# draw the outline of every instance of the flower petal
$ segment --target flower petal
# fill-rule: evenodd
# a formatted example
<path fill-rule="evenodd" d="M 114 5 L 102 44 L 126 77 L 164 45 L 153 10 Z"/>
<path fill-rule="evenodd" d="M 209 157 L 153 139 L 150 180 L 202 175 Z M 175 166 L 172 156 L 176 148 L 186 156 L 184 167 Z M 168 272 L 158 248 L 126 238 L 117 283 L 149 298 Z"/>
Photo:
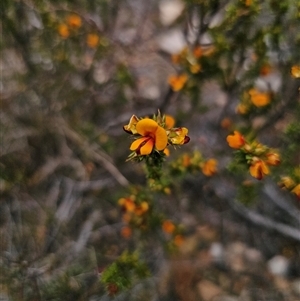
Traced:
<path fill-rule="evenodd" d="M 138 149 L 141 145 L 143 143 L 150 138 L 148 137 L 142 137 L 138 139 L 134 141 L 133 141 L 130 147 L 130 150 L 134 151 Z"/>
<path fill-rule="evenodd" d="M 137 151 L 139 155 L 148 155 L 152 152 L 154 144 L 154 142 L 152 138 L 147 137 L 148 141 L 145 142 L 145 144 L 141 145 L 140 149 L 138 150 Z"/>
<path fill-rule="evenodd" d="M 151 133 L 154 137 L 156 131 L 158 127 L 158 126 L 157 122 L 151 119 L 147 118 L 146 118 L 137 122 L 136 126 L 136 130 L 140 135 L 144 136 Z"/>
<path fill-rule="evenodd" d="M 175 119 L 171 116 L 169 115 L 165 115 L 165 127 L 166 129 L 170 129 L 174 127 L 175 123 Z"/>
<path fill-rule="evenodd" d="M 165 129 L 159 126 L 158 127 L 155 133 L 155 145 L 156 149 L 160 151 L 165 149 L 167 145 L 168 141 L 168 139 L 167 134 Z"/>

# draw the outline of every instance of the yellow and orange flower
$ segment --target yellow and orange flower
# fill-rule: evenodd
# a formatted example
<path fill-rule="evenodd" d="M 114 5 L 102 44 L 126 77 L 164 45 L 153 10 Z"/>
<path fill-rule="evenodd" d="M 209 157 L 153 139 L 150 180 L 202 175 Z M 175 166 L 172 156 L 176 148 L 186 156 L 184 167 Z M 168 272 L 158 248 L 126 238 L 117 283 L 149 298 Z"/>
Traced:
<path fill-rule="evenodd" d="M 283 176 L 282 178 L 281 176 L 281 182 L 280 180 L 279 185 L 283 188 L 285 188 L 289 190 L 293 188 L 295 186 L 295 182 L 293 181 L 291 177 L 287 176 Z"/>
<path fill-rule="evenodd" d="M 133 117 L 131 117 L 128 125 L 123 126 L 124 131 L 126 131 L 128 133 L 133 134 L 137 134 L 136 127 L 137 122 L 138 124 L 139 118 L 137 116 L 133 115 L 131 116 Z"/>
<path fill-rule="evenodd" d="M 188 129 L 184 127 L 179 127 L 181 128 L 176 128 L 172 131 L 170 132 L 169 137 L 170 141 L 172 145 L 182 145 L 188 143 L 190 139 L 187 135 L 188 133 Z"/>
<path fill-rule="evenodd" d="M 144 201 L 139 205 L 137 205 L 134 211 L 134 213 L 138 216 L 140 216 L 147 212 L 149 210 L 149 206 L 148 202 Z"/>
<path fill-rule="evenodd" d="M 275 166 L 279 165 L 281 161 L 280 162 L 280 157 L 278 153 L 271 152 L 266 155 L 267 158 L 266 163 L 269 165 Z"/>
<path fill-rule="evenodd" d="M 217 171 L 217 162 L 218 164 L 217 160 L 213 159 L 210 159 L 204 163 L 202 167 L 202 171 L 204 175 L 209 176 L 210 176 L 214 175 Z"/>
<path fill-rule="evenodd" d="M 297 185 L 293 188 L 291 192 L 295 194 L 299 199 L 300 197 L 300 184 Z"/>
<path fill-rule="evenodd" d="M 267 93 L 261 92 L 256 89 L 250 89 L 248 92 L 250 96 L 251 102 L 257 107 L 262 107 L 267 105 L 271 102 L 271 98 L 270 93 Z"/>
<path fill-rule="evenodd" d="M 251 175 L 255 178 L 259 180 L 261 180 L 265 175 L 269 174 L 269 169 L 266 163 L 262 160 L 256 157 L 255 156 L 252 160 L 252 163 L 249 169 Z"/>
<path fill-rule="evenodd" d="M 98 46 L 99 42 L 100 39 L 98 35 L 93 33 L 91 33 L 87 35 L 87 37 L 86 41 L 87 45 L 91 48 L 96 48 Z"/>
<path fill-rule="evenodd" d="M 168 139 L 166 131 L 163 127 L 159 126 L 157 122 L 149 118 L 145 118 L 137 122 L 135 128 L 136 132 L 142 136 L 133 142 L 130 147 L 130 150 L 135 151 L 137 155 L 150 155 L 154 148 L 159 151 L 163 151 L 166 147 L 168 142 Z"/>
<path fill-rule="evenodd" d="M 233 135 L 228 135 L 226 139 L 230 147 L 235 149 L 239 149 L 243 146 L 245 145 L 245 139 L 243 135 L 240 132 L 236 131 L 235 130 Z"/>
<path fill-rule="evenodd" d="M 81 17 L 76 14 L 73 14 L 69 15 L 66 19 L 67 24 L 72 28 L 75 29 L 80 28 L 82 23 Z"/>
<path fill-rule="evenodd" d="M 118 203 L 122 208 L 125 212 L 134 212 L 136 208 L 136 205 L 133 198 L 129 197 L 127 198 L 120 198 L 118 201 Z"/>
<path fill-rule="evenodd" d="M 175 226 L 173 222 L 169 220 L 165 220 L 162 225 L 162 228 L 165 233 L 172 234 L 175 230 L 176 227 Z"/>
<path fill-rule="evenodd" d="M 188 78 L 187 74 L 181 74 L 179 75 L 172 75 L 168 78 L 168 82 L 170 85 L 173 91 L 177 92 L 181 90 L 187 82 Z"/>

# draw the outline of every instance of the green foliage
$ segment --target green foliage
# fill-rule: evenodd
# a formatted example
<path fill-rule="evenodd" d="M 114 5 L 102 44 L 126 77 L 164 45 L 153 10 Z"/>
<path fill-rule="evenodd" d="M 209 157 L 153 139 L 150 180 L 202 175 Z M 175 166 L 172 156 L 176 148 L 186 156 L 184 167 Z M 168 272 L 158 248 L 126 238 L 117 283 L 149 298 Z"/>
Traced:
<path fill-rule="evenodd" d="M 146 264 L 139 259 L 138 252 L 130 253 L 126 251 L 121 254 L 119 258 L 114 261 L 111 265 L 104 270 L 101 277 L 101 281 L 106 287 L 109 293 L 113 294 L 120 291 L 131 288 L 137 281 L 142 279 L 150 275 L 149 269 Z M 114 292 L 109 292 L 113 284 L 116 291 Z"/>

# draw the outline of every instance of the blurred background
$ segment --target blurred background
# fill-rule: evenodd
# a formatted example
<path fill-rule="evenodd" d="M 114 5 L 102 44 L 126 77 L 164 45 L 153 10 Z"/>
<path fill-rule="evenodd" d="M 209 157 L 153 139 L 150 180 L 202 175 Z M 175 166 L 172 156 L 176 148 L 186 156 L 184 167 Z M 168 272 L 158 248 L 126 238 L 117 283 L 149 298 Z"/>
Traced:
<path fill-rule="evenodd" d="M 290 176 L 300 184 L 300 108 L 299 91 L 300 37 L 300 5 L 298 1 L 214 0 L 97 0 L 93 1 L 43 0 L 2 0 L 1 5 L 1 86 L 0 229 L 0 300 L 117 300 L 206 301 L 300 301 L 300 194 L 281 189 L 277 184 L 282 176 Z M 217 172 L 207 176 L 199 170 L 191 172 L 185 170 L 171 180 L 170 191 L 153 193 L 153 198 L 158 210 L 183 229 L 184 241 L 176 252 L 166 252 L 168 236 L 163 241 L 158 230 L 148 233 L 147 250 L 141 254 L 152 274 L 144 279 L 139 279 L 128 289 L 114 296 L 101 281 L 102 272 L 125 250 L 138 250 L 142 239 L 138 233 L 127 238 L 122 231 L 124 224 L 118 200 L 131 193 L 134 187 L 147 185 L 142 163 L 126 162 L 132 139 L 122 130 L 133 114 L 142 117 L 156 114 L 158 110 L 174 117 L 178 126 L 188 127 L 191 142 L 173 151 L 166 160 L 167 166 L 178 165 L 183 155 L 191 157 L 198 152 L 206 159 L 215 158 L 218 163 Z M 282 164 L 261 182 L 252 178 L 247 171 L 231 165 L 234 156 L 225 139 L 235 129 L 242 129 L 263 143 L 280 151 Z M 247 91 L 254 87 L 272 95 L 272 103 L 267 107 L 252 107 L 243 115 L 238 109 Z M 201 58 L 201 71 L 193 69 L 195 58 L 185 51 L 202 47 L 205 54 Z M 189 75 L 187 82 L 177 88 L 171 78 L 185 72 Z M 179 64 L 176 55 L 185 58 L 185 63 Z M 213 49 L 212 54 L 204 51 Z"/>

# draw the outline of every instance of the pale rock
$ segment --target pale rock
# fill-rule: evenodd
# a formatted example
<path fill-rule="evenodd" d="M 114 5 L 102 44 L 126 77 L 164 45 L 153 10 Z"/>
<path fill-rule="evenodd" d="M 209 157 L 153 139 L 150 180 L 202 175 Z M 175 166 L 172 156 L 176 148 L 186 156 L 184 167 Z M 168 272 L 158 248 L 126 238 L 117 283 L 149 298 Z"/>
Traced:
<path fill-rule="evenodd" d="M 210 247 L 210 249 L 209 251 L 212 257 L 213 262 L 220 263 L 222 263 L 224 260 L 224 248 L 222 244 L 218 242 L 213 242 Z"/>
<path fill-rule="evenodd" d="M 161 34 L 158 38 L 158 44 L 161 49 L 166 52 L 171 54 L 175 54 L 180 52 L 186 45 L 186 41 L 183 32 L 179 29 L 172 29 L 163 34 Z"/>
<path fill-rule="evenodd" d="M 245 270 L 246 266 L 245 265 L 245 260 L 244 256 L 247 248 L 245 244 L 241 242 L 236 242 L 229 244 L 227 248 L 226 247 L 225 257 L 226 257 L 225 261 L 229 266 L 231 269 L 237 272 L 241 272 L 241 271 Z"/>
<path fill-rule="evenodd" d="M 181 14 L 184 8 L 184 4 L 182 1 L 178 0 L 174 0 L 172 1 L 168 0 L 164 0 L 159 3 L 160 20 L 162 24 L 162 25 L 167 26 L 171 25 Z"/>
<path fill-rule="evenodd" d="M 292 282 L 291 286 L 294 293 L 296 295 L 300 297 L 300 278 L 297 279 L 296 279 Z"/>
<path fill-rule="evenodd" d="M 213 300 L 218 296 L 222 294 L 222 289 L 218 286 L 212 282 L 207 280 L 201 280 L 197 285 L 198 292 L 201 297 L 203 301 L 209 301 Z"/>
<path fill-rule="evenodd" d="M 279 276 L 286 276 L 288 271 L 289 265 L 289 260 L 285 257 L 281 255 L 276 255 L 267 262 L 268 269 L 271 274 Z"/>

